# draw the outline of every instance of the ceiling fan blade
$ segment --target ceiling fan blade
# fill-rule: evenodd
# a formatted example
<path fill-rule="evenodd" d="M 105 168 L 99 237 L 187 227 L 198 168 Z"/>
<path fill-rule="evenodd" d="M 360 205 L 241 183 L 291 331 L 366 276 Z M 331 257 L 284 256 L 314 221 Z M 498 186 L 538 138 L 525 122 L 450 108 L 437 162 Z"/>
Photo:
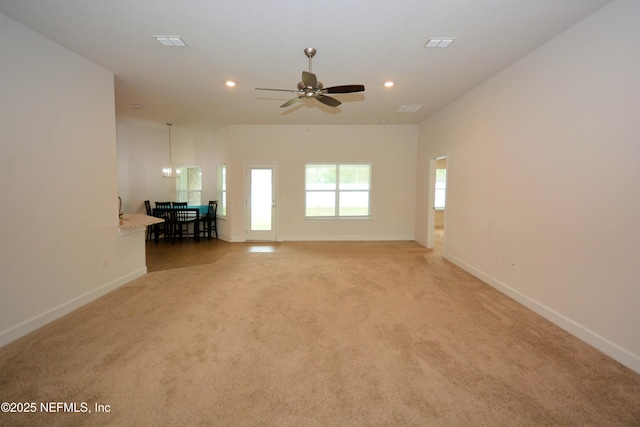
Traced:
<path fill-rule="evenodd" d="M 290 106 L 291 105 L 299 101 L 302 97 L 296 97 L 286 102 L 280 106 L 281 108 Z"/>
<path fill-rule="evenodd" d="M 365 89 L 364 85 L 344 85 L 340 86 L 335 86 L 324 89 L 324 92 L 329 93 L 346 93 L 361 92 L 365 90 Z"/>
<path fill-rule="evenodd" d="M 257 90 L 261 90 L 276 91 L 293 92 L 291 93 L 299 92 L 296 90 L 290 90 L 280 89 L 262 88 L 254 88 Z"/>
<path fill-rule="evenodd" d="M 302 81 L 305 87 L 317 88 L 317 79 L 315 74 L 306 71 L 302 71 Z"/>
<path fill-rule="evenodd" d="M 321 95 L 317 95 L 315 98 L 319 101 L 326 105 L 333 107 L 337 107 L 337 106 L 341 105 L 341 102 L 334 98 L 327 96 Z"/>

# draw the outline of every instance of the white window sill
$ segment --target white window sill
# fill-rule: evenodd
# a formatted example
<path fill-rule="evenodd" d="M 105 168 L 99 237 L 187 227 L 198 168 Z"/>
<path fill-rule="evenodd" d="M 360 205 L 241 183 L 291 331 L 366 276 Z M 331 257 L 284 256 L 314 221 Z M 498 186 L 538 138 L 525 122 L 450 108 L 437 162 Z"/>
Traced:
<path fill-rule="evenodd" d="M 344 217 L 305 217 L 304 220 L 306 222 L 331 222 L 336 221 L 334 222 L 353 221 L 371 221 L 371 216 L 346 216 Z"/>

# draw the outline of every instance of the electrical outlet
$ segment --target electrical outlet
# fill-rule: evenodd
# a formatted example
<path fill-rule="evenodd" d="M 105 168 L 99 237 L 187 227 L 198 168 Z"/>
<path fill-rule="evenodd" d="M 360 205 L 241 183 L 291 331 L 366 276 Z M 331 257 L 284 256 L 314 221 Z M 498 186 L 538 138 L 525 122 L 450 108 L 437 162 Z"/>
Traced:
<path fill-rule="evenodd" d="M 512 270 L 516 270 L 516 262 L 512 262 L 511 266 L 512 268 Z"/>

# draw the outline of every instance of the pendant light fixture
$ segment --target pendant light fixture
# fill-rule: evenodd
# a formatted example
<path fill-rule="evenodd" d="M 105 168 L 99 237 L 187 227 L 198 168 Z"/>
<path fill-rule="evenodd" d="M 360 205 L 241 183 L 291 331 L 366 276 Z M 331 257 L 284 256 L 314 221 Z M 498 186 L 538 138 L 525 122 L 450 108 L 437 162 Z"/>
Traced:
<path fill-rule="evenodd" d="M 172 123 L 167 123 L 168 128 L 169 132 L 169 167 L 163 168 L 163 178 L 178 178 L 180 175 L 180 171 L 173 166 L 172 159 L 171 133 L 171 129 Z"/>

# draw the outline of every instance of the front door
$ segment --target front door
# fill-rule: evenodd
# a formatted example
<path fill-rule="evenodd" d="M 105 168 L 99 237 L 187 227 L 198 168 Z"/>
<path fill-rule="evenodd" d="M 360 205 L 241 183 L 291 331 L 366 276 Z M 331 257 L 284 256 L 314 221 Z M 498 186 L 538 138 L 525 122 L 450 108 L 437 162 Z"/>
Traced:
<path fill-rule="evenodd" d="M 247 210 L 246 241 L 276 241 L 276 164 L 268 163 L 270 164 L 247 164 L 246 176 L 248 185 L 247 198 L 246 202 Z"/>

